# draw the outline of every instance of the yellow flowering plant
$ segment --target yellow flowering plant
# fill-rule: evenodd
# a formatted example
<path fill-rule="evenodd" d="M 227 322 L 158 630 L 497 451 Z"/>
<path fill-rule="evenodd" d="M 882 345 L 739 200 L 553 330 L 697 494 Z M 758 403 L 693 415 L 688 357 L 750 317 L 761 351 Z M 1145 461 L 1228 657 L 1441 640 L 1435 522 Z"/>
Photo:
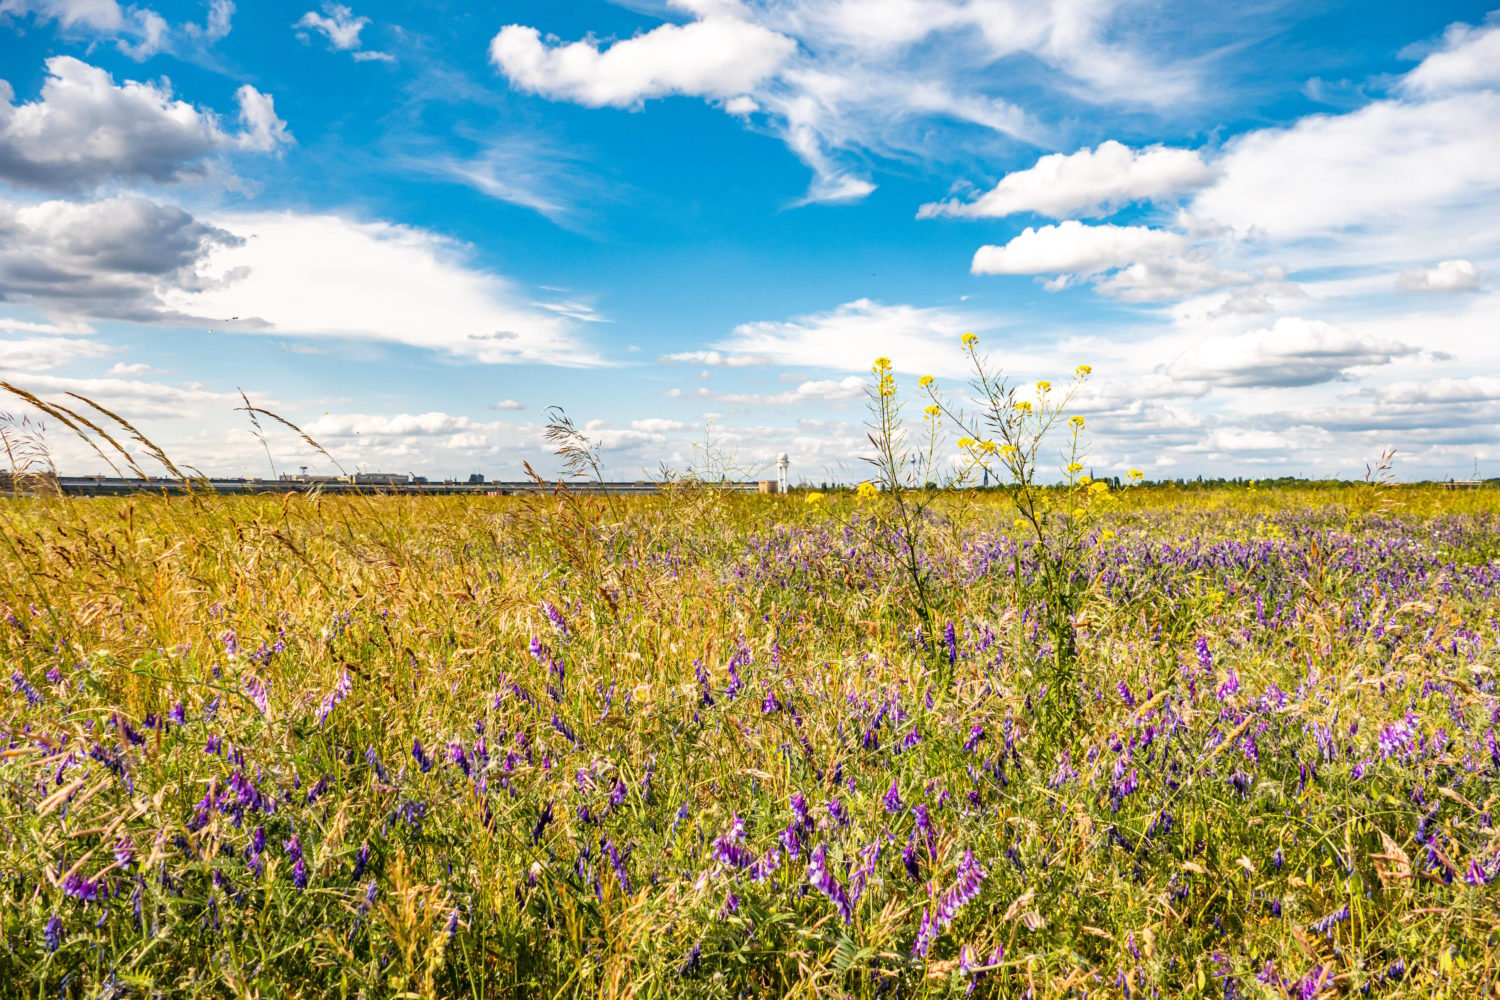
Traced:
<path fill-rule="evenodd" d="M 901 566 L 910 583 L 923 633 L 931 639 L 934 627 L 928 575 L 921 558 L 922 538 L 928 509 L 941 493 L 937 486 L 940 443 L 942 439 L 943 410 L 935 398 L 923 411 L 924 438 L 914 445 L 906 430 L 891 359 L 883 356 L 876 359 L 871 370 L 876 380 L 868 392 L 867 436 L 875 452 L 864 459 L 875 468 L 875 483 L 861 483 L 858 498 L 867 506 L 871 540 Z M 930 393 L 935 382 L 931 375 L 920 376 L 917 386 Z"/>
<path fill-rule="evenodd" d="M 1076 716 L 1080 706 L 1079 680 L 1075 670 L 1077 651 L 1074 622 L 1091 584 L 1084 566 L 1099 518 L 1115 501 L 1106 484 L 1085 474 L 1084 416 L 1067 413 L 1093 369 L 1088 365 L 1078 365 L 1068 386 L 1057 388 L 1049 380 L 1039 380 L 1028 399 L 979 353 L 977 337 L 967 333 L 961 342 L 973 368 L 972 396 L 980 402 L 978 412 L 967 412 L 947 404 L 933 382 L 922 386 L 929 401 L 960 431 L 957 485 L 969 485 L 980 479 L 1005 485 L 1016 509 L 1015 530 L 1025 541 L 1038 567 L 1033 577 L 1043 605 L 1052 651 L 1049 667 L 1042 672 L 1036 694 L 1045 719 L 1059 730 Z M 1059 427 L 1067 433 L 1061 482 L 1049 485 L 1040 448 Z M 1018 581 L 1023 579 L 1020 549 L 1016 555 Z"/>

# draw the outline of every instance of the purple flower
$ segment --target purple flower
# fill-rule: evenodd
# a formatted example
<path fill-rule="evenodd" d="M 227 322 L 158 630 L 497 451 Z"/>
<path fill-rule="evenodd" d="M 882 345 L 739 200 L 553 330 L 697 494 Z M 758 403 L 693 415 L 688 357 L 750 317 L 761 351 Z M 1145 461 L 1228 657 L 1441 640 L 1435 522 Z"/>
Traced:
<path fill-rule="evenodd" d="M 965 855 L 958 867 L 955 882 L 938 900 L 931 913 L 924 908 L 922 920 L 912 951 L 913 956 L 926 957 L 933 942 L 957 917 L 962 909 L 977 897 L 987 873 L 980 867 L 970 851 L 966 850 Z"/>
<path fill-rule="evenodd" d="M 370 855 L 370 848 L 368 842 L 364 842 L 361 846 L 356 855 L 355 863 L 353 871 L 351 875 L 351 882 L 357 882 L 363 875 L 367 867 Z"/>
<path fill-rule="evenodd" d="M 844 888 L 827 866 L 827 846 L 820 843 L 814 850 L 808 862 L 806 873 L 809 882 L 831 901 L 846 924 L 852 922 L 852 904 Z"/>
<path fill-rule="evenodd" d="M 1230 669 L 1227 673 L 1227 678 L 1216 690 L 1216 696 L 1220 702 L 1225 702 L 1240 690 L 1240 683 L 1236 670 Z"/>
<path fill-rule="evenodd" d="M 433 762 L 427 754 L 418 739 L 414 739 L 412 751 L 412 755 L 423 773 L 429 772 L 433 766 Z"/>
<path fill-rule="evenodd" d="M 305 889 L 308 883 L 308 877 L 301 844 L 297 836 L 293 835 L 284 845 L 288 857 L 293 863 L 293 884 L 299 890 Z"/>
<path fill-rule="evenodd" d="M 1321 934 L 1329 934 L 1336 925 L 1350 919 L 1351 913 L 1349 907 L 1346 903 L 1342 908 L 1327 915 L 1312 924 L 1310 929 Z"/>
<path fill-rule="evenodd" d="M 1210 669 L 1212 666 L 1213 658 L 1208 645 L 1206 637 L 1199 636 L 1196 641 L 1195 645 L 1199 664 L 1204 669 Z"/>
<path fill-rule="evenodd" d="M 883 806 L 888 813 L 893 814 L 903 812 L 905 805 L 900 796 L 897 780 L 893 779 L 889 788 L 882 800 Z"/>
<path fill-rule="evenodd" d="M 352 690 L 352 682 L 346 669 L 341 674 L 332 691 L 323 698 L 315 715 L 317 725 L 321 727 L 324 723 L 334 707 L 346 699 Z"/>
<path fill-rule="evenodd" d="M 944 631 L 944 640 L 950 665 L 955 665 L 958 657 L 958 648 L 954 623 L 950 622 L 946 624 Z"/>
<path fill-rule="evenodd" d="M 794 826 L 798 829 L 813 829 L 813 821 L 805 798 L 800 792 L 796 792 L 791 795 L 790 806 L 795 821 Z"/>
<path fill-rule="evenodd" d="M 263 716 L 269 715 L 269 703 L 268 686 L 265 681 L 251 674 L 244 682 L 244 690 Z"/>
<path fill-rule="evenodd" d="M 969 734 L 963 745 L 964 751 L 973 752 L 976 748 L 978 744 L 985 736 L 985 729 L 981 724 L 976 723 L 971 726 Z"/>
<path fill-rule="evenodd" d="M 31 685 L 20 671 L 16 670 L 10 676 L 15 690 L 24 694 L 29 705 L 34 706 L 40 705 L 43 699 L 39 692 Z"/>
<path fill-rule="evenodd" d="M 59 948 L 62 938 L 62 923 L 59 917 L 54 913 L 47 922 L 44 929 L 44 938 L 48 952 L 55 952 Z"/>
<path fill-rule="evenodd" d="M 712 844 L 711 859 L 733 868 L 746 868 L 754 861 L 752 853 L 744 845 L 745 826 L 742 819 L 735 813 L 729 831 L 715 839 Z"/>
<path fill-rule="evenodd" d="M 472 776 L 472 768 L 462 743 L 456 739 L 448 744 L 446 751 L 448 758 L 461 769 L 466 776 Z"/>
<path fill-rule="evenodd" d="M 1116 685 L 1117 691 L 1127 707 L 1133 709 L 1136 707 L 1136 700 L 1131 690 L 1126 681 L 1122 679 Z"/>

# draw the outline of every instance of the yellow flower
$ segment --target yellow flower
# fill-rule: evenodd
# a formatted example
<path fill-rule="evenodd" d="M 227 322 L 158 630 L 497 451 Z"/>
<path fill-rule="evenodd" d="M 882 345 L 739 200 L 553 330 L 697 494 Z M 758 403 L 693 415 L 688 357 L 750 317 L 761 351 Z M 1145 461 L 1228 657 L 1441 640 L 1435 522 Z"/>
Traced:
<path fill-rule="evenodd" d="M 1012 458 L 1018 454 L 1018 450 L 1016 446 L 1011 444 L 1007 444 L 999 447 L 999 452 L 1003 457 Z"/>
<path fill-rule="evenodd" d="M 1086 486 L 1093 482 L 1092 478 L 1086 474 L 1078 476 L 1077 483 L 1080 485 Z"/>
<path fill-rule="evenodd" d="M 1013 522 L 1013 528 L 1018 531 L 1024 531 L 1028 525 L 1024 519 L 1020 518 L 1016 518 Z"/>
<path fill-rule="evenodd" d="M 1075 377 L 1080 378 L 1086 377 L 1091 374 L 1092 370 L 1091 366 L 1086 364 L 1081 364 L 1075 370 Z"/>
<path fill-rule="evenodd" d="M 1139 480 L 1143 478 L 1143 472 L 1138 469 L 1131 469 L 1128 474 L 1128 477 L 1133 480 Z"/>
<path fill-rule="evenodd" d="M 1070 425 L 1081 430 L 1085 425 L 1085 418 L 1076 414 L 1075 416 L 1070 417 L 1069 422 Z"/>
<path fill-rule="evenodd" d="M 824 494 L 819 492 L 809 492 L 805 498 L 805 503 L 810 504 L 816 504 L 821 503 L 824 499 Z"/>
<path fill-rule="evenodd" d="M 1103 481 L 1092 481 L 1090 484 L 1090 490 L 1095 493 L 1103 493 L 1108 491 L 1109 487 L 1107 483 Z"/>
<path fill-rule="evenodd" d="M 1037 382 L 1037 389 L 1040 394 L 1044 394 L 1050 391 L 1051 387 L 1051 382 L 1044 380 Z"/>
<path fill-rule="evenodd" d="M 1105 529 L 1098 538 L 1101 543 L 1106 543 L 1113 540 L 1116 536 L 1114 529 Z"/>
<path fill-rule="evenodd" d="M 964 348 L 971 350 L 978 344 L 978 338 L 973 332 L 967 332 L 962 337 L 962 344 Z"/>
<path fill-rule="evenodd" d="M 986 454 L 995 454 L 997 447 L 993 441 L 988 440 L 980 442 L 980 449 Z"/>
<path fill-rule="evenodd" d="M 940 415 L 941 411 L 940 407 L 936 405 L 930 405 L 924 409 L 924 415 L 928 417 L 936 417 Z"/>
<path fill-rule="evenodd" d="M 1066 470 L 1070 475 L 1075 474 L 1081 471 L 1083 467 L 1080 463 L 1074 462 L 1066 466 Z"/>
<path fill-rule="evenodd" d="M 896 391 L 896 383 L 894 377 L 888 374 L 883 374 L 880 378 L 878 388 L 879 394 L 883 397 L 889 398 L 894 396 Z"/>
<path fill-rule="evenodd" d="M 1015 409 L 1025 415 L 1030 415 L 1032 411 L 1032 405 L 1030 401 L 1022 400 L 1015 403 Z"/>
<path fill-rule="evenodd" d="M 878 496 L 878 488 L 872 482 L 866 481 L 860 483 L 856 491 L 857 499 L 862 502 L 872 501 Z"/>
<path fill-rule="evenodd" d="M 930 375 L 924 375 L 919 378 L 918 383 L 920 387 L 925 388 L 933 384 L 935 379 Z"/>
<path fill-rule="evenodd" d="M 874 373 L 879 374 L 890 370 L 892 363 L 888 357 L 884 356 L 876 357 L 872 370 Z"/>
<path fill-rule="evenodd" d="M 975 443 L 972 438 L 966 436 L 958 439 L 957 446 L 961 449 L 967 449 L 972 447 Z"/>

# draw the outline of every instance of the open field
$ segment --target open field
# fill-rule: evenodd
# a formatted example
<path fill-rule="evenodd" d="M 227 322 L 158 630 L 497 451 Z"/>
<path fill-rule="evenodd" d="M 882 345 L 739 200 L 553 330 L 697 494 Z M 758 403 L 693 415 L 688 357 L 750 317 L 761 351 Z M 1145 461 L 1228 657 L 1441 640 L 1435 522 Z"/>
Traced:
<path fill-rule="evenodd" d="M 693 488 L 647 498 L 202 497 L 10 501 L 0 508 L 0 649 L 6 669 L 0 766 L 0 980 L 5 995 L 447 996 L 606 995 L 1469 996 L 1497 988 L 1500 926 L 1500 691 L 1500 493 L 1354 488 L 1312 491 L 1128 489 L 1091 530 L 1078 576 L 1076 713 L 1065 727 L 1044 725 L 1035 708 L 1052 649 L 1035 565 L 1001 494 L 957 493 L 928 511 L 920 562 L 934 618 L 925 632 L 878 498 L 746 497 Z"/>

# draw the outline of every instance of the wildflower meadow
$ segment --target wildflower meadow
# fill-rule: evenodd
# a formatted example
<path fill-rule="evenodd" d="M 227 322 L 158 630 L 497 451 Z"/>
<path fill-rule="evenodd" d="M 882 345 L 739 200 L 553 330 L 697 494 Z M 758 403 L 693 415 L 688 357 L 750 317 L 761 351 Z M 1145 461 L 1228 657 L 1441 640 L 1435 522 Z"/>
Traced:
<path fill-rule="evenodd" d="M 964 435 L 955 481 L 902 484 L 907 441 L 894 378 L 877 363 L 872 403 L 875 470 L 865 488 L 750 497 L 687 481 L 643 497 L 586 496 L 563 489 L 517 497 L 267 496 L 11 497 L 0 508 L 0 650 L 6 675 L 0 724 L 0 991 L 9 996 L 554 996 L 1459 997 L 1494 991 L 1500 954 L 1500 697 L 1494 672 L 1500 631 L 1500 502 L 1494 493 L 1363 483 L 1271 489 L 1093 483 L 1082 471 L 1083 420 L 1069 421 L 1067 387 L 999 391 L 969 417 L 930 392 L 911 438 L 950 458 L 947 428 Z"/>

